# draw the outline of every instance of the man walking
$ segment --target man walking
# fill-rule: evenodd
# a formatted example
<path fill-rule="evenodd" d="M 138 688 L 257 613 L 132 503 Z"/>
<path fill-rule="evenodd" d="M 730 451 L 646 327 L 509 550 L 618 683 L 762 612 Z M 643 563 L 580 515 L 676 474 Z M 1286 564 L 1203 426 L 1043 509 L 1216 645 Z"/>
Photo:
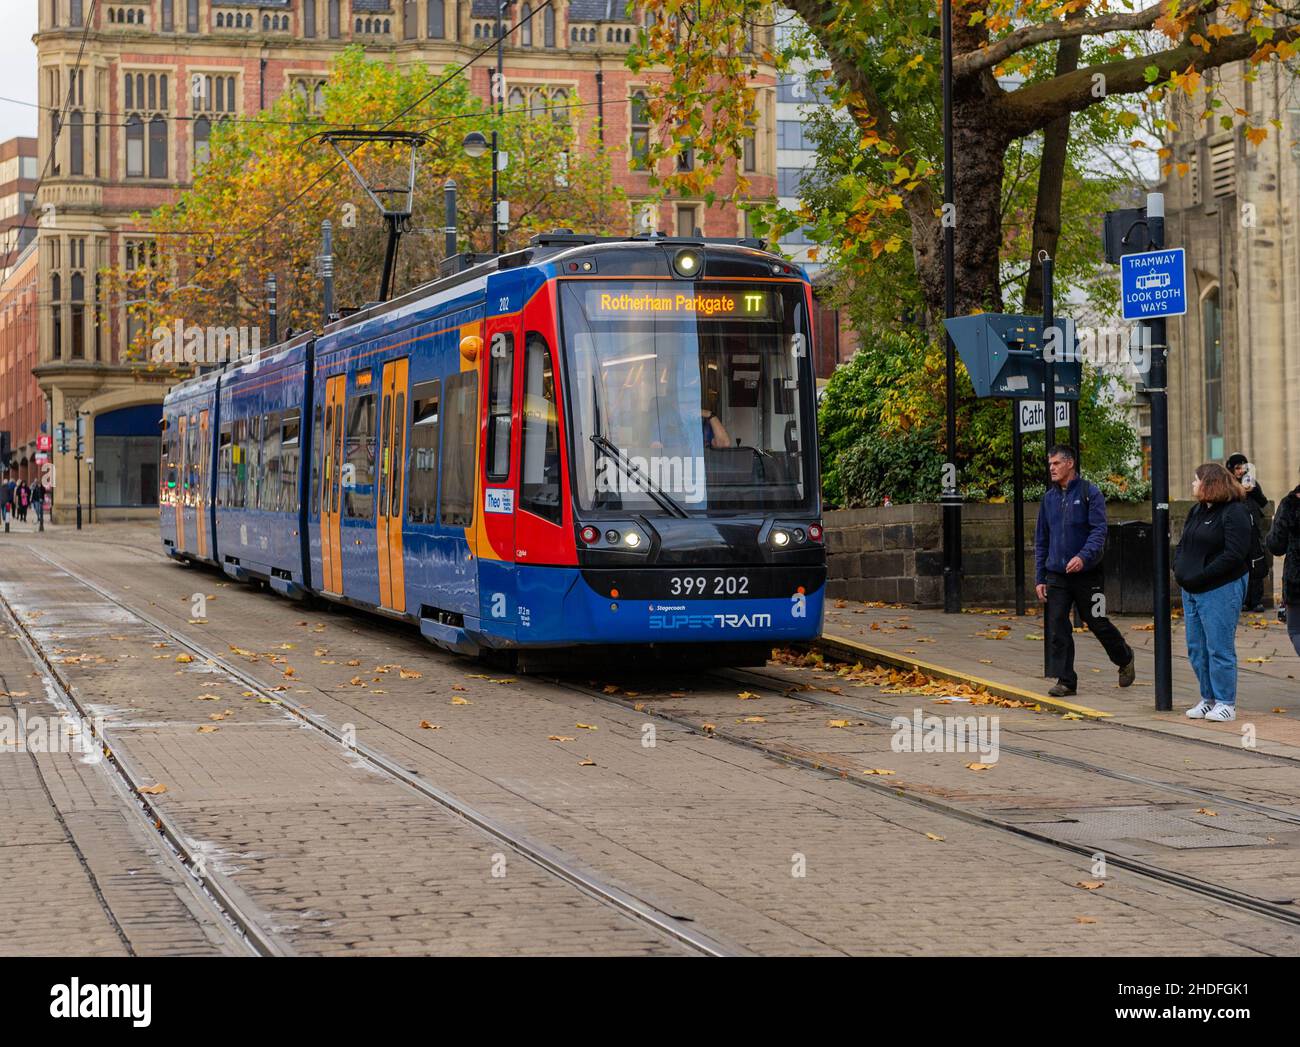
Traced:
<path fill-rule="evenodd" d="M 29 497 L 31 503 L 34 507 L 38 524 L 38 528 L 43 528 L 44 502 L 46 493 L 46 489 L 39 476 L 31 486 Z"/>
<path fill-rule="evenodd" d="M 1048 692 L 1053 698 L 1074 695 L 1077 690 L 1077 676 L 1074 666 L 1074 643 L 1070 613 L 1072 605 L 1119 669 L 1119 686 L 1130 687 L 1135 679 L 1134 653 L 1104 612 L 1102 557 L 1107 531 L 1106 502 L 1098 487 L 1077 475 L 1075 451 L 1067 445 L 1054 445 L 1049 452 L 1050 485 L 1044 495 L 1038 515 L 1035 542 L 1037 596 L 1045 604 L 1051 639 L 1050 670 L 1059 680 Z"/>

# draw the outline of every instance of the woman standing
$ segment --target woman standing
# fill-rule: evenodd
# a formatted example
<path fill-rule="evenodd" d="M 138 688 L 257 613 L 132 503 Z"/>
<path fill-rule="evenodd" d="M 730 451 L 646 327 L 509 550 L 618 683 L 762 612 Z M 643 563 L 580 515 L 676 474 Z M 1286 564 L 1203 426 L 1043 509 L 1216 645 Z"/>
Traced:
<path fill-rule="evenodd" d="M 1289 636 L 1296 651 L 1300 655 L 1300 485 L 1284 497 L 1276 512 L 1267 541 L 1270 552 L 1278 556 L 1285 556 L 1283 568 L 1283 603 Z"/>
<path fill-rule="evenodd" d="M 1191 490 L 1196 503 L 1186 521 L 1175 555 L 1174 572 L 1182 593 L 1188 655 L 1200 686 L 1201 702 L 1187 711 L 1188 718 L 1221 721 L 1234 721 L 1237 683 L 1236 629 L 1246 591 L 1250 561 L 1252 522 L 1244 502 L 1246 491 L 1222 465 L 1211 463 L 1197 467 Z"/>
<path fill-rule="evenodd" d="M 26 522 L 29 502 L 30 490 L 26 480 L 21 480 L 17 492 L 17 503 L 18 519 L 22 522 Z"/>

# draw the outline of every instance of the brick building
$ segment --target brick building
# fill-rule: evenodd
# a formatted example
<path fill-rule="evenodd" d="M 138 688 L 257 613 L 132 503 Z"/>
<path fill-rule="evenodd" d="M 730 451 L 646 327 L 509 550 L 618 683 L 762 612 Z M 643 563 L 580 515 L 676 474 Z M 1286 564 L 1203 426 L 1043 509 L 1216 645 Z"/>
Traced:
<path fill-rule="evenodd" d="M 45 397 L 33 374 L 38 358 L 39 298 L 38 253 L 34 244 L 29 241 L 27 248 L 17 254 L 0 285 L 0 435 L 0 443 L 7 442 L 9 455 L 0 472 L 6 471 L 16 479 L 34 480 L 39 472 L 36 459 L 37 439 L 45 419 Z"/>
<path fill-rule="evenodd" d="M 41 230 L 39 385 L 48 398 L 51 424 L 87 416 L 87 453 L 94 461 L 94 498 L 102 519 L 156 503 L 157 421 L 165 388 L 162 381 L 122 360 L 126 308 L 103 300 L 97 272 L 113 264 L 126 266 L 148 248 L 133 216 L 175 199 L 207 150 L 207 132 L 216 118 L 257 113 L 289 90 L 313 96 L 324 84 L 330 62 L 344 46 L 361 43 L 371 57 L 440 68 L 467 62 L 495 39 L 496 0 L 106 0 L 40 0 L 38 46 L 41 168 L 55 141 L 54 156 L 40 188 L 40 204 L 54 203 L 59 221 Z M 635 153 L 652 135 L 641 94 L 650 77 L 629 72 L 623 60 L 639 28 L 622 0 L 554 0 L 504 42 L 507 106 L 581 103 L 572 116 L 581 132 L 595 125 L 614 152 L 616 177 L 633 202 L 628 227 L 723 236 L 744 235 L 744 216 L 736 209 L 684 198 L 663 203 L 655 215 L 635 201 L 648 195 L 648 175 L 635 163 Z M 776 187 L 776 82 L 773 69 L 761 66 L 754 146 L 741 159 L 755 198 L 772 198 Z M 493 50 L 467 71 L 474 92 L 488 97 Z M 506 27 L 533 15 L 533 4 L 515 1 L 506 9 Z M 56 510 L 72 505 L 70 487 L 62 483 L 56 493 Z M 755 28 L 752 47 L 769 48 L 771 29 Z M 717 188 L 723 196 L 734 182 L 729 171 Z M 688 148 L 676 163 L 694 162 Z M 204 89 L 190 90 L 197 76 Z"/>
<path fill-rule="evenodd" d="M 0 143 L 0 278 L 7 274 L 23 249 L 37 236 L 36 219 L 29 213 L 34 202 L 38 179 L 37 139 L 28 137 L 16 137 Z"/>

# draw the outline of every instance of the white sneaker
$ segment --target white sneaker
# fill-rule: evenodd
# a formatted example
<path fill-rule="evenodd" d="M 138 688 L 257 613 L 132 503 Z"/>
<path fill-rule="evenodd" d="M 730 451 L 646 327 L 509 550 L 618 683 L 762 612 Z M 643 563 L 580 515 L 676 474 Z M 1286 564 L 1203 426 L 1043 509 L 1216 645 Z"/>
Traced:
<path fill-rule="evenodd" d="M 1205 719 L 1211 721 L 1223 722 L 1236 720 L 1235 708 L 1235 704 L 1227 703 L 1217 703 L 1212 710 L 1205 714 Z"/>
<path fill-rule="evenodd" d="M 1187 710 L 1185 715 L 1189 718 L 1194 719 L 1204 719 L 1213 707 L 1214 709 L 1214 702 L 1205 700 L 1202 700 L 1199 704 Z"/>

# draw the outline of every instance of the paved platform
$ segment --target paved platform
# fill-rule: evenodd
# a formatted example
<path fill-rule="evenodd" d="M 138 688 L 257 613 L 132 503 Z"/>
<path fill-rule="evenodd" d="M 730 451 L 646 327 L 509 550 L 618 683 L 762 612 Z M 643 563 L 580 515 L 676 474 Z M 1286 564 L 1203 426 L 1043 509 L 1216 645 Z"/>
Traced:
<path fill-rule="evenodd" d="M 1181 618 L 1172 624 L 1173 712 L 1156 712 L 1154 694 L 1154 629 L 1150 618 L 1117 616 L 1112 619 L 1135 651 L 1138 678 L 1133 687 L 1119 688 L 1115 669 L 1094 637 L 1085 631 L 1075 631 L 1078 694 L 1067 701 L 1121 721 L 1183 734 L 1222 736 L 1225 742 L 1239 745 L 1244 724 L 1252 724 L 1259 741 L 1300 749 L 1300 662 L 1291 645 L 1284 625 L 1271 613 L 1243 615 L 1238 631 L 1239 685 L 1237 722 L 1222 724 L 1188 721 L 1182 713 L 1199 700 L 1199 690 L 1187 656 Z M 1013 689 L 1052 706 L 1046 692 L 1055 681 L 1043 676 L 1043 618 L 1038 610 L 1019 618 L 1012 608 L 969 609 L 953 616 L 938 610 L 838 600 L 828 607 L 823 633 L 829 639 L 838 638 L 906 660 L 914 659 L 941 665 L 961 677 Z"/>

